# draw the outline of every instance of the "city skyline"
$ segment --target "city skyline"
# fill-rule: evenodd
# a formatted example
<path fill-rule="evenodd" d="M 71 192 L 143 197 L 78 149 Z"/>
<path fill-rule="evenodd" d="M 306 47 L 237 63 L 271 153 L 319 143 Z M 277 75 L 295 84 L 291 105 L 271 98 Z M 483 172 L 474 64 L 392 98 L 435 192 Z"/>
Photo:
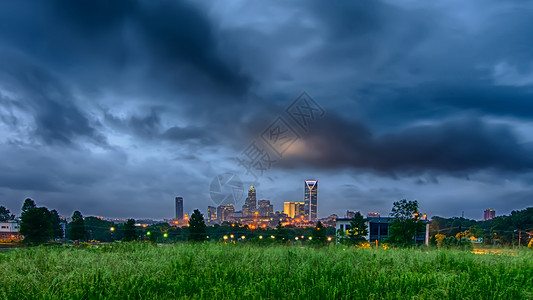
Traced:
<path fill-rule="evenodd" d="M 341 1 L 337 6 L 313 1 L 255 3 L 230 0 L 223 3 L 184 1 L 141 1 L 113 2 L 94 0 L 95 6 L 53 0 L 40 3 L 23 0 L 3 2 L 0 17 L 0 156 L 7 158 L 0 162 L 0 203 L 19 215 L 22 202 L 28 197 L 69 217 L 75 209 L 87 215 L 163 219 L 173 216 L 175 195 L 184 196 L 184 211 L 220 205 L 211 198 L 211 183 L 223 173 L 238 176 L 244 189 L 252 184 L 261 192 L 257 199 L 270 199 L 277 209 L 286 201 L 301 201 L 303 179 L 320 179 L 318 218 L 350 210 L 389 212 L 393 202 L 402 199 L 417 200 L 428 215 L 478 217 L 488 206 L 503 214 L 531 205 L 533 174 L 533 50 L 529 2 L 474 1 L 419 4 L 413 1 Z M 240 203 L 234 203 L 235 210 L 240 210 L 245 198 L 237 195 Z M 243 159 L 255 159 L 252 165 Z"/>

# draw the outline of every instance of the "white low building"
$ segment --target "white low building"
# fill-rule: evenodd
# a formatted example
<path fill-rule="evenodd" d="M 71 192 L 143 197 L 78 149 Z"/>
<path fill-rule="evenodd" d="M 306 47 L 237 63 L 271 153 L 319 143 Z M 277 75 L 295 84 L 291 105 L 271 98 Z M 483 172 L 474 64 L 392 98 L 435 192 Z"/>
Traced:
<path fill-rule="evenodd" d="M 18 222 L 16 221 L 8 221 L 6 222 L 0 222 L 0 239 L 15 239 L 19 237 L 19 232 L 20 226 Z"/>

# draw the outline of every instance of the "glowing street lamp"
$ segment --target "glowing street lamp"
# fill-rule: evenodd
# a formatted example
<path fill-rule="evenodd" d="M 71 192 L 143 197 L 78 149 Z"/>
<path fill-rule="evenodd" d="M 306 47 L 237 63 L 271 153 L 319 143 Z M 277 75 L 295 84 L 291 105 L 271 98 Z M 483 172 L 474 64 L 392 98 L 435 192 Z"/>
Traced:
<path fill-rule="evenodd" d="M 241 235 L 241 239 L 245 239 L 245 238 L 244 234 L 242 237 Z"/>
<path fill-rule="evenodd" d="M 224 238 L 222 239 L 227 240 L 228 238 L 228 236 L 226 235 L 222 237 Z"/>
<path fill-rule="evenodd" d="M 234 237 L 233 233 L 231 236 L 230 234 L 230 238 L 233 239 Z"/>
<path fill-rule="evenodd" d="M 149 232 L 148 230 L 147 235 L 150 236 L 151 234 L 150 230 Z"/>
<path fill-rule="evenodd" d="M 260 234 L 259 239 L 263 239 L 263 236 L 261 235 Z"/>
<path fill-rule="evenodd" d="M 273 235 L 271 235 L 271 238 L 274 239 L 276 237 Z"/>
<path fill-rule="evenodd" d="M 312 240 L 312 237 L 309 237 L 309 240 Z"/>
<path fill-rule="evenodd" d="M 168 236 L 168 233 L 164 233 L 163 236 L 165 238 L 169 237 Z"/>
<path fill-rule="evenodd" d="M 115 229 L 116 228 L 112 227 L 110 229 L 111 232 L 115 231 Z"/>
<path fill-rule="evenodd" d="M 328 237 L 327 239 L 329 243 L 330 242 L 332 241 L 332 237 Z"/>
<path fill-rule="evenodd" d="M 300 238 L 296 237 L 295 236 L 295 240 L 298 240 Z"/>

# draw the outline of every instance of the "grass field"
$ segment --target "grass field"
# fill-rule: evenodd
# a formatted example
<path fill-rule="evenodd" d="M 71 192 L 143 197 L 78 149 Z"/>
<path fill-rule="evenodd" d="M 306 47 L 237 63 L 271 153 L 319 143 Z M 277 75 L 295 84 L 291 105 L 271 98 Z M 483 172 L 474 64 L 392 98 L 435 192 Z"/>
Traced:
<path fill-rule="evenodd" d="M 278 246 L 263 247 L 238 245 L 206 244 L 200 245 L 182 244 L 163 246 L 133 243 L 129 244 L 117 244 L 100 248 L 33 248 L 8 251 L 0 254 L 0 299 L 193 299 L 243 299 L 273 298 L 290 299 L 398 299 L 533 299 L 533 251 L 525 249 L 508 254 L 477 255 L 472 253 L 448 250 L 384 250 L 332 247 L 322 249 Z"/>

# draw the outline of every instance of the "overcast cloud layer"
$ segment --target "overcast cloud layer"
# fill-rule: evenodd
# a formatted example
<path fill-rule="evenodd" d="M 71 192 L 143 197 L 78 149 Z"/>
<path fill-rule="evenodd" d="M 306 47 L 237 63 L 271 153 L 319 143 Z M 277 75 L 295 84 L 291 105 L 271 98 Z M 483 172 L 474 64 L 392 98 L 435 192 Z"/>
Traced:
<path fill-rule="evenodd" d="M 450 1 L 439 3 L 408 1 L 337 1 L 335 6 L 323 1 L 270 1 L 266 3 L 243 1 L 227 1 L 210 4 L 193 1 L 19 0 L 0 3 L 0 203 L 18 214 L 26 196 L 69 217 L 76 208 L 86 215 L 164 219 L 173 217 L 173 197 L 184 196 L 186 212 L 213 205 L 209 195 L 209 184 L 216 175 L 228 172 L 238 174 L 246 186 L 255 181 L 259 199 L 270 199 L 279 211 L 283 201 L 303 201 L 304 179 L 319 179 L 319 217 L 335 213 L 344 216 L 346 209 L 389 214 L 393 202 L 405 198 L 419 201 L 423 212 L 433 215 L 481 218 L 483 209 L 491 207 L 501 214 L 533 205 L 533 47 L 533 4 L 526 1 Z M 291 123 L 301 138 L 256 181 L 235 159 L 278 116 L 304 90 L 326 111 L 323 117 L 311 122 L 308 133 Z"/>

